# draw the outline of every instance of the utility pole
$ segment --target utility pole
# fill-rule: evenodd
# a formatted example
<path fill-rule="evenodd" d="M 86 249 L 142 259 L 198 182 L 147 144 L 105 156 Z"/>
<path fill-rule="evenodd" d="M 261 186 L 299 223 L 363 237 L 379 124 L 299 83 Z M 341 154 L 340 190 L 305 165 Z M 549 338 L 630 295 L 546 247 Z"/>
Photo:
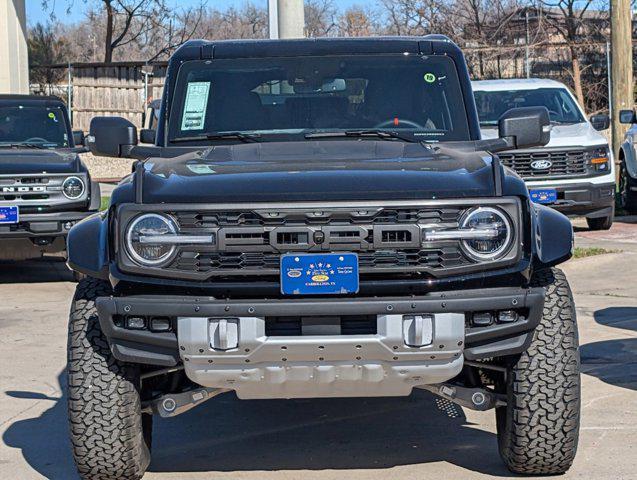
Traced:
<path fill-rule="evenodd" d="M 632 16 L 630 0 L 611 0 L 611 47 L 612 65 L 611 69 L 612 89 L 612 125 L 613 151 L 617 157 L 619 148 L 626 130 L 624 126 L 619 123 L 619 112 L 623 109 L 633 109 L 635 101 L 633 87 L 632 44 Z"/>
<path fill-rule="evenodd" d="M 304 13 L 304 4 L 303 0 L 268 0 L 269 28 L 269 35 L 270 39 L 300 38 L 304 37 L 305 22 Z"/>

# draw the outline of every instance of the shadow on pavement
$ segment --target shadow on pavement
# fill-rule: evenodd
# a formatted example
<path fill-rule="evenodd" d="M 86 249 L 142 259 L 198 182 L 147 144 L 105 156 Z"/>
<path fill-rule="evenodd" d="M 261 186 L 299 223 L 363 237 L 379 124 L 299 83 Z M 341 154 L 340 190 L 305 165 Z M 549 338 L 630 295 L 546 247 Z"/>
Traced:
<path fill-rule="evenodd" d="M 443 461 L 492 476 L 511 476 L 498 458 L 496 435 L 471 426 L 461 409 L 424 391 L 416 391 L 408 398 L 241 401 L 232 394 L 221 395 L 178 417 L 170 419 L 156 418 L 153 436 L 153 460 L 149 470 L 153 472 L 183 472 L 188 479 L 187 472 L 238 472 L 271 470 L 376 469 Z M 14 421 L 3 435 L 3 440 L 8 446 L 20 449 L 25 460 L 36 471 L 47 478 L 78 479 L 72 460 L 67 427 L 66 398 L 57 399 L 30 392 L 8 391 L 6 395 L 19 400 L 53 401 L 52 406 L 39 417 Z"/>
<path fill-rule="evenodd" d="M 624 339 L 607 340 L 587 344 L 580 347 L 580 352 L 583 372 L 596 377 L 607 383 L 626 388 L 637 390 L 637 338 L 626 338 Z M 605 326 L 637 331 L 637 307 L 611 307 L 595 311 L 594 316 L 595 322 Z"/>
<path fill-rule="evenodd" d="M 47 258 L 19 261 L 4 261 L 0 262 L 0 284 L 25 283 L 37 283 L 73 281 L 73 275 L 66 265 L 62 258 L 52 257 L 45 257 Z"/>

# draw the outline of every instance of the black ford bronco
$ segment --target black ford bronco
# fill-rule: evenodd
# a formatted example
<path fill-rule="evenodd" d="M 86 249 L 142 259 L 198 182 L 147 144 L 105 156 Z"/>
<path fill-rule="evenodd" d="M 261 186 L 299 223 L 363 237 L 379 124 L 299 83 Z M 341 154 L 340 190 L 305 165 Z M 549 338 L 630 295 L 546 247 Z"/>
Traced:
<path fill-rule="evenodd" d="M 72 132 L 66 107 L 58 97 L 19 95 L 0 95 L 0 260 L 18 260 L 40 256 L 44 253 L 56 253 L 65 251 L 67 233 L 76 222 L 99 210 L 100 200 L 99 184 L 92 182 L 87 169 L 77 154 L 87 151 L 83 144 L 84 139 L 81 131 Z"/>
<path fill-rule="evenodd" d="M 570 258 L 573 238 L 571 224 L 563 214 L 531 202 L 523 180 L 501 164 L 495 152 L 544 145 L 550 140 L 549 114 L 543 106 L 506 111 L 499 121 L 499 138 L 482 141 L 467 68 L 460 49 L 443 36 L 415 38 L 335 39 L 272 41 L 187 42 L 171 58 L 153 145 L 139 146 L 135 127 L 122 118 L 94 118 L 87 143 L 96 154 L 137 158 L 133 173 L 114 190 L 109 209 L 74 226 L 68 237 L 69 265 L 88 277 L 78 285 L 70 315 L 68 364 L 69 414 L 74 456 L 80 474 L 87 479 L 140 479 L 150 461 L 152 416 L 173 417 L 223 392 L 234 391 L 241 399 L 409 395 L 414 388 L 425 389 L 469 409 L 495 409 L 500 454 L 511 471 L 526 474 L 560 474 L 571 466 L 577 447 L 580 404 L 579 354 L 575 310 L 568 282 L 556 265 Z"/>

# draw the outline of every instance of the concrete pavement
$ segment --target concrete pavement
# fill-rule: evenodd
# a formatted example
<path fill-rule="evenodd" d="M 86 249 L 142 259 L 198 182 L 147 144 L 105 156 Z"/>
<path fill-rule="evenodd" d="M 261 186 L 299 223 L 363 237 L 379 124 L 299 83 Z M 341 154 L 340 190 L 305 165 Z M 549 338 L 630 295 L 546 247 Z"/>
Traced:
<path fill-rule="evenodd" d="M 232 394 L 220 396 L 177 418 L 156 421 L 153 442 L 153 461 L 146 479 L 294 479 L 313 480 L 483 478 L 510 476 L 498 458 L 493 412 L 465 411 L 418 390 L 409 398 L 387 399 L 341 399 L 290 401 L 240 401 Z M 67 314 L 74 287 L 62 261 L 0 264 L 0 406 L 0 477 L 15 479 L 76 479 L 67 438 L 65 401 L 63 394 Z M 617 223 L 610 232 L 577 232 L 577 245 L 602 246 L 623 252 L 569 261 L 564 267 L 574 290 L 579 322 L 583 371 L 583 411 L 579 453 L 574 466 L 564 479 L 635 479 L 637 449 L 637 224 Z"/>

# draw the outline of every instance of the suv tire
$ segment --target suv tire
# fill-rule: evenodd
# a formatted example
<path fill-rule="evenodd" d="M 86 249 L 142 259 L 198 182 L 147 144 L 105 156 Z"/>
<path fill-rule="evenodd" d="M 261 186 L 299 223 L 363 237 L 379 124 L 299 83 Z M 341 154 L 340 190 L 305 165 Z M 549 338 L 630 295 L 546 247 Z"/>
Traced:
<path fill-rule="evenodd" d="M 541 321 L 534 333 L 531 345 L 508 370 L 506 383 L 500 386 L 507 396 L 507 406 L 496 408 L 497 433 L 500 454 L 509 470 L 519 474 L 546 475 L 562 474 L 569 469 L 575 457 L 578 443 L 580 416 L 580 365 L 576 316 L 571 291 L 565 276 L 561 270 L 553 268 L 538 271 L 533 275 L 532 285 L 546 288 L 545 304 Z"/>
<path fill-rule="evenodd" d="M 589 230 L 595 231 L 608 230 L 612 227 L 614 215 L 611 215 L 606 217 L 592 218 L 586 218 L 587 223 Z"/>
<path fill-rule="evenodd" d="M 624 159 L 623 158 L 620 164 L 618 192 L 618 201 L 619 207 L 626 211 L 629 214 L 637 214 L 637 192 L 633 191 L 632 188 L 637 187 L 637 181 L 631 177 L 628 173 Z"/>
<path fill-rule="evenodd" d="M 95 298 L 112 294 L 111 285 L 107 282 L 88 277 L 78 283 L 71 308 L 68 341 L 68 411 L 73 454 L 79 474 L 83 479 L 100 480 L 135 480 L 141 478 L 150 462 L 150 441 L 152 426 L 152 416 L 141 412 L 139 370 L 137 366 L 120 362 L 113 357 L 106 339 L 101 330 L 95 305 Z"/>

